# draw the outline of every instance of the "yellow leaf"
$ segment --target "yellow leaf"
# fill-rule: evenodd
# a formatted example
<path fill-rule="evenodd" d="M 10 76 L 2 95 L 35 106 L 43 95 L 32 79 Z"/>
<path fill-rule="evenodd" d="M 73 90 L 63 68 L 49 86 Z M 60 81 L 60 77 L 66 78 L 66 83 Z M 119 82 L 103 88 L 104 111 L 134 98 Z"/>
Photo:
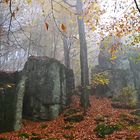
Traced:
<path fill-rule="evenodd" d="M 69 23 L 74 24 L 74 21 L 72 20 L 69 21 L 71 22 Z"/>
<path fill-rule="evenodd" d="M 92 28 L 92 31 L 95 31 L 96 29 L 94 25 Z"/>
<path fill-rule="evenodd" d="M 30 4 L 32 3 L 32 0 L 26 0 L 27 3 Z"/>
<path fill-rule="evenodd" d="M 78 19 L 82 20 L 83 17 L 82 16 L 78 16 Z"/>
<path fill-rule="evenodd" d="M 109 59 L 112 61 L 118 58 L 116 57 L 118 56 L 113 56 Z"/>

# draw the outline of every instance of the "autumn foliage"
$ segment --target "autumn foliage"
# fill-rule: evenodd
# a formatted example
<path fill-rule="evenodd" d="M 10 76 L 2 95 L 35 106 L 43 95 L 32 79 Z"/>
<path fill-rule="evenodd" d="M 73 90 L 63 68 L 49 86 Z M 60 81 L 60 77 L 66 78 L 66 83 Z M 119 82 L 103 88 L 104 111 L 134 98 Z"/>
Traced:
<path fill-rule="evenodd" d="M 133 140 L 137 140 L 140 136 L 140 130 L 138 124 L 139 124 L 140 118 L 137 118 L 129 113 L 133 110 L 116 109 L 112 108 L 111 105 L 111 100 L 110 100 L 106 98 L 97 98 L 93 96 L 90 97 L 91 107 L 87 110 L 87 114 L 84 116 L 84 120 L 80 122 L 74 123 L 76 122 L 65 122 L 64 119 L 64 115 L 62 114 L 56 119 L 52 121 L 47 122 L 34 122 L 27 120 L 23 120 L 22 127 L 22 129 L 18 131 L 14 132 L 0 134 L 0 138 L 6 138 L 12 140 L 32 139 L 32 140 L 36 138 L 40 139 L 51 140 L 71 140 L 69 139 L 78 140 L 99 140 L 101 139 L 99 134 L 101 134 L 105 137 L 102 139 L 108 140 L 126 139 Z M 75 96 L 73 98 L 73 103 L 71 104 L 71 108 L 78 108 L 79 110 L 83 110 L 79 107 L 79 98 Z M 102 131 L 99 131 L 100 126 L 102 129 Z M 97 132 L 98 129 L 98 134 Z"/>

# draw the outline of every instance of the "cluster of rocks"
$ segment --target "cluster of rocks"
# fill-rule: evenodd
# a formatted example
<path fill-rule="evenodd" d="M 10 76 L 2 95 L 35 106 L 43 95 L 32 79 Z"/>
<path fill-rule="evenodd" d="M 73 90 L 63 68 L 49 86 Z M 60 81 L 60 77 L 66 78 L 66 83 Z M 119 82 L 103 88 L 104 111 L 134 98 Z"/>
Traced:
<path fill-rule="evenodd" d="M 113 43 L 112 41 L 108 46 L 105 46 L 105 42 L 101 43 L 100 50 L 100 52 L 98 56 L 98 65 L 95 66 L 92 71 L 92 74 L 94 77 L 95 73 L 106 72 L 108 73 L 109 83 L 108 85 L 103 87 L 99 86 L 96 90 L 98 92 L 97 94 L 114 97 L 118 95 L 120 90 L 124 87 L 130 86 L 134 87 L 137 91 L 137 96 L 140 97 L 139 92 L 140 94 L 140 62 L 139 60 L 136 64 L 135 62 L 132 58 L 132 57 L 137 58 L 139 55 L 140 51 L 136 50 L 129 50 L 125 49 L 125 54 L 123 51 L 120 44 L 121 44 L 119 39 L 114 39 Z M 113 60 L 111 60 L 112 55 L 110 52 L 114 44 L 119 45 L 119 46 L 116 50 L 115 57 L 117 57 Z M 113 40 L 112 38 L 111 40 Z"/>
<path fill-rule="evenodd" d="M 18 130 L 21 125 L 21 120 L 23 117 L 28 118 L 34 120 L 50 120 L 54 119 L 63 111 L 66 106 L 70 104 L 70 99 L 72 92 L 74 88 L 74 75 L 72 70 L 68 69 L 62 64 L 58 61 L 54 59 L 46 57 L 30 57 L 26 63 L 23 70 L 20 72 L 15 72 L 11 73 L 1 72 L 0 75 L 0 132 L 8 131 L 13 130 Z"/>

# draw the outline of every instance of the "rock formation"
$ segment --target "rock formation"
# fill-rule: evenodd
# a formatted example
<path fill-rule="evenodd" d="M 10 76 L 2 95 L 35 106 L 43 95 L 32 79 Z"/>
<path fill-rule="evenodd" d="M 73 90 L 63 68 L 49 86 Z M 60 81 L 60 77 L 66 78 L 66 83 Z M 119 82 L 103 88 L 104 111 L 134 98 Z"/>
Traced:
<path fill-rule="evenodd" d="M 111 96 L 116 96 L 123 87 L 131 86 L 135 87 L 135 88 L 137 91 L 138 96 L 139 96 L 140 88 L 140 72 L 139 74 L 140 68 L 140 62 L 139 60 L 136 64 L 131 58 L 132 57 L 137 57 L 139 53 L 138 51 L 133 50 L 125 50 L 125 53 L 123 53 L 123 51 L 120 45 L 119 44 L 121 44 L 117 38 L 114 42 L 118 42 L 118 48 L 116 50 L 115 54 L 114 54 L 116 58 L 112 61 L 111 60 L 111 56 L 112 58 L 110 51 L 114 46 L 113 42 L 110 44 L 106 46 L 105 47 L 105 42 L 101 43 L 100 50 L 100 52 L 98 58 L 99 65 L 95 66 L 92 71 L 92 73 L 93 77 L 95 73 L 103 72 L 107 72 L 108 73 L 108 77 L 110 82 L 107 87 L 107 91 L 106 88 L 99 87 L 97 88 L 100 88 L 96 90 L 98 90 L 104 95 Z M 100 90 L 101 88 L 102 88 L 102 91 Z M 113 49 L 115 49 L 114 47 Z"/>
<path fill-rule="evenodd" d="M 71 94 L 74 88 L 74 75 L 72 70 L 68 69 L 62 64 L 58 61 L 54 59 L 46 57 L 30 57 L 26 63 L 23 70 L 20 72 L 15 72 L 11 73 L 1 72 L 0 75 L 0 132 L 15 130 L 20 129 L 22 116 L 34 120 L 51 120 L 56 118 L 63 110 L 66 106 L 70 104 L 70 100 Z"/>
<path fill-rule="evenodd" d="M 21 125 L 22 113 L 22 109 L 23 99 L 25 83 L 25 78 L 23 75 L 21 79 L 20 76 L 21 75 L 17 72 L 10 73 L 6 72 L 0 72 L 0 132 L 4 132 L 13 130 L 17 130 L 19 129 Z"/>

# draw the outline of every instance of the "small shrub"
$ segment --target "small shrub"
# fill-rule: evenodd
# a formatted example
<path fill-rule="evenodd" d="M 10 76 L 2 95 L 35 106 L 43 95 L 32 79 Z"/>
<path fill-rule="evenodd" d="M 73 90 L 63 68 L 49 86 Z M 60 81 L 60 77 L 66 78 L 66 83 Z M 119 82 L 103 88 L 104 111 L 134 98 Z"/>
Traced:
<path fill-rule="evenodd" d="M 91 82 L 92 86 L 95 87 L 101 85 L 101 86 L 108 85 L 110 81 L 109 80 L 108 76 L 108 72 L 99 72 L 101 73 L 97 73 L 92 77 Z"/>
<path fill-rule="evenodd" d="M 20 137 L 23 138 L 29 138 L 30 135 L 27 133 L 21 133 L 17 135 Z"/>
<path fill-rule="evenodd" d="M 136 89 L 132 86 L 129 86 L 125 87 L 121 89 L 119 94 L 116 98 L 116 100 L 118 100 L 120 102 L 127 104 L 132 107 L 136 107 L 137 103 L 137 98 L 138 100 L 137 96 L 137 92 Z"/>
<path fill-rule="evenodd" d="M 103 138 L 107 135 L 114 133 L 113 132 L 121 129 L 121 125 L 116 124 L 118 125 L 110 125 L 104 124 L 100 124 L 96 126 L 95 130 L 98 136 L 102 138 Z"/>

